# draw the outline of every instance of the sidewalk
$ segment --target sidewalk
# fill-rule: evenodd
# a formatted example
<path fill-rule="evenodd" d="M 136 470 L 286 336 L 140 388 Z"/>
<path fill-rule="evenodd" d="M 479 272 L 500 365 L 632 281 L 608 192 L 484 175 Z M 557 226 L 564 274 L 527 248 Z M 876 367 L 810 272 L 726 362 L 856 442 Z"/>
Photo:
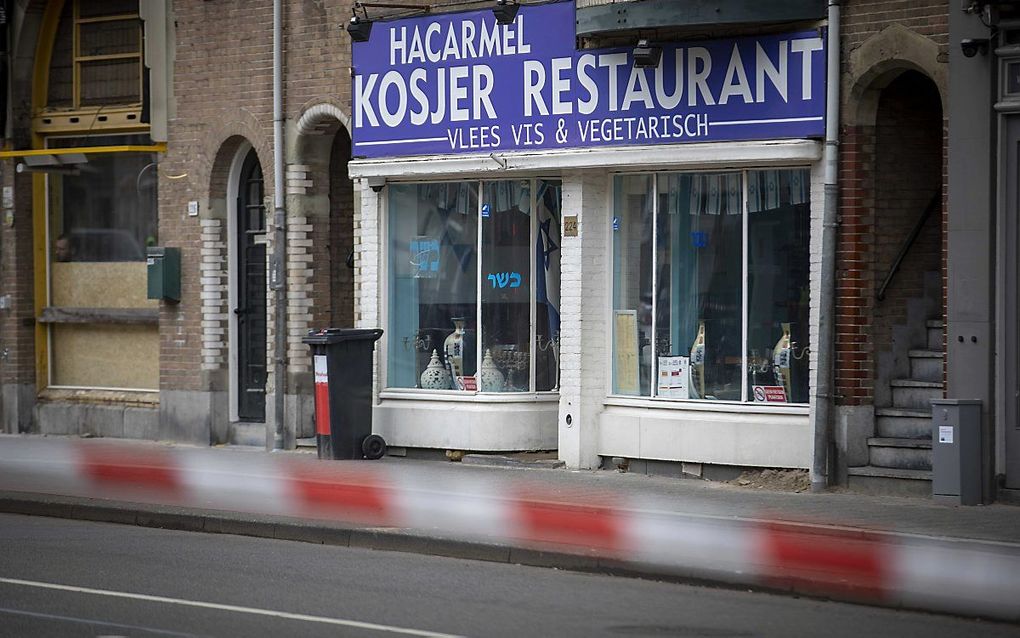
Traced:
<path fill-rule="evenodd" d="M 154 443 L 11 436 L 0 436 L 0 511 L 257 536 L 594 571 L 649 575 L 785 591 L 1020 621 L 1020 507 L 1005 505 L 951 507 L 920 499 L 869 496 L 840 491 L 791 493 L 690 479 L 661 478 L 622 472 L 538 468 L 499 457 L 472 455 L 460 463 L 387 457 L 379 461 L 316 461 L 312 451 L 269 454 L 259 448 L 201 448 Z M 154 493 L 103 493 L 99 499 L 92 483 L 71 477 L 66 463 L 32 474 L 39 451 L 70 446 L 101 458 L 91 478 L 137 479 L 157 487 Z M 274 470 L 280 460 L 309 474 L 298 479 L 304 493 L 282 492 Z M 169 480 L 166 458 L 181 458 L 191 496 L 181 497 L 180 489 L 159 492 Z M 945 601 L 937 589 L 955 590 L 947 578 L 960 578 L 976 594 L 968 601 Z M 507 531 L 519 522 L 504 511 L 510 503 L 526 512 L 528 530 Z M 120 466 L 125 451 L 155 460 L 158 472 L 137 461 Z M 294 499 L 317 499 L 318 511 L 295 509 Z M 977 563 L 998 574 L 961 574 Z M 985 589 L 1003 599 L 984 609 Z"/>

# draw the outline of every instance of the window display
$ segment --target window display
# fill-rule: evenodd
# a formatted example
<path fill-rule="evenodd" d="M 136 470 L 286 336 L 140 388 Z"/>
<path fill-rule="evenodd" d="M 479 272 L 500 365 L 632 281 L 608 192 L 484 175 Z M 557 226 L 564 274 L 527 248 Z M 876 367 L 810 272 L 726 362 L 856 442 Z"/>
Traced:
<path fill-rule="evenodd" d="M 517 392 L 554 390 L 558 386 L 560 182 L 530 179 L 442 184 L 392 185 L 389 189 L 389 311 L 388 387 L 473 392 Z"/>
<path fill-rule="evenodd" d="M 614 321 L 613 394 L 676 399 L 807 403 L 809 283 L 809 173 L 805 168 L 721 173 L 668 173 L 616 176 L 613 227 Z M 634 352 L 635 364 L 628 363 L 629 352 Z"/>

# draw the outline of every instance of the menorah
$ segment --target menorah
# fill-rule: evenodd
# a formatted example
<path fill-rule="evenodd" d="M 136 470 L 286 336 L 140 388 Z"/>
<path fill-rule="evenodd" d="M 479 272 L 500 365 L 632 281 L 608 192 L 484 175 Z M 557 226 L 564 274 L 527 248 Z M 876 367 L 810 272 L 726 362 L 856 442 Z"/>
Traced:
<path fill-rule="evenodd" d="M 506 389 L 511 390 L 516 389 L 513 381 L 515 373 L 520 371 L 529 366 L 530 356 L 530 352 L 517 350 L 517 345 L 499 347 L 493 355 L 493 358 L 497 365 L 507 371 Z"/>
<path fill-rule="evenodd" d="M 413 348 L 416 352 L 430 352 L 432 348 L 432 338 L 430 333 L 423 331 L 417 331 L 413 337 L 408 336 L 404 336 L 402 340 L 403 346 L 405 351 L 409 351 Z"/>

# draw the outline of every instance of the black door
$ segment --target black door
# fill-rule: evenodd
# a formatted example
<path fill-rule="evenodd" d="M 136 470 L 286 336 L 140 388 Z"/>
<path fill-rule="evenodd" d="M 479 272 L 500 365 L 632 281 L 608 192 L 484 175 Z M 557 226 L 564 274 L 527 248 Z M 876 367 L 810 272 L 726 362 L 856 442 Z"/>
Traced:
<path fill-rule="evenodd" d="M 1002 341 L 999 347 L 1004 359 L 1003 376 L 999 390 L 1002 394 L 1003 413 L 999 418 L 1005 431 L 1005 488 L 1020 489 L 1020 260 L 1016 247 L 1020 242 L 1020 149 L 1020 116 L 1011 115 L 1006 118 L 1004 150 L 1006 164 L 1001 187 L 1005 195 L 1000 244 L 1001 274 L 1005 288 L 1000 292 L 1005 320 L 1002 328 Z"/>
<path fill-rule="evenodd" d="M 265 404 L 267 328 L 266 315 L 266 264 L 264 188 L 262 171 L 256 154 L 253 149 L 246 158 L 241 171 L 237 209 L 237 247 L 238 307 L 233 311 L 237 317 L 238 377 L 239 398 L 238 413 L 240 420 L 262 422 L 265 417 Z"/>

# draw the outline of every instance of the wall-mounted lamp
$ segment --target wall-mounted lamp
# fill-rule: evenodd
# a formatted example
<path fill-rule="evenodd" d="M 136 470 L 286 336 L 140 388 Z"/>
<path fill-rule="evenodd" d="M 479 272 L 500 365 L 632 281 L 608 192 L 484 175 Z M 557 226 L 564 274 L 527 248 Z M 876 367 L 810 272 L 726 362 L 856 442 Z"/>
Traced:
<path fill-rule="evenodd" d="M 367 11 L 360 2 L 356 2 L 352 9 L 352 16 L 346 28 L 350 36 L 354 42 L 367 42 L 370 37 L 372 25 L 372 21 L 367 17 Z M 357 15 L 357 8 L 362 8 L 362 18 Z"/>
<path fill-rule="evenodd" d="M 75 165 L 31 166 L 23 163 L 16 164 L 16 173 L 46 173 L 53 174 L 76 175 L 80 174 L 80 167 Z"/>
<path fill-rule="evenodd" d="M 17 173 L 32 173 L 36 172 L 43 173 L 78 175 L 83 165 L 87 164 L 88 160 L 85 154 L 79 153 L 63 153 L 50 155 L 25 155 L 15 168 Z"/>
<path fill-rule="evenodd" d="M 987 55 L 989 48 L 989 38 L 968 38 L 961 40 L 960 45 L 964 56 L 968 58 L 974 57 L 979 53 L 982 55 Z"/>
<path fill-rule="evenodd" d="M 352 17 L 346 28 L 354 42 L 365 42 L 369 40 L 373 21 L 367 16 L 367 7 L 378 8 L 401 9 L 400 15 L 407 15 L 417 13 L 430 13 L 431 5 L 382 2 L 364 2 L 356 1 L 352 9 Z M 358 16 L 357 9 L 361 9 L 362 17 Z"/>
<path fill-rule="evenodd" d="M 632 52 L 634 67 L 639 68 L 655 68 L 659 65 L 662 55 L 662 51 L 661 47 L 650 43 L 647 39 L 640 39 Z"/>
<path fill-rule="evenodd" d="M 503 157 L 498 156 L 495 152 L 490 153 L 490 158 L 499 165 L 501 169 L 506 170 L 508 166 L 507 160 Z"/>
<path fill-rule="evenodd" d="M 498 24 L 503 25 L 510 25 L 515 19 L 520 7 L 515 0 L 496 0 L 496 5 L 492 10 Z"/>
<path fill-rule="evenodd" d="M 376 177 L 368 177 L 366 181 L 369 187 L 376 193 L 380 193 L 385 187 L 387 183 L 385 177 L 374 176 Z"/>

